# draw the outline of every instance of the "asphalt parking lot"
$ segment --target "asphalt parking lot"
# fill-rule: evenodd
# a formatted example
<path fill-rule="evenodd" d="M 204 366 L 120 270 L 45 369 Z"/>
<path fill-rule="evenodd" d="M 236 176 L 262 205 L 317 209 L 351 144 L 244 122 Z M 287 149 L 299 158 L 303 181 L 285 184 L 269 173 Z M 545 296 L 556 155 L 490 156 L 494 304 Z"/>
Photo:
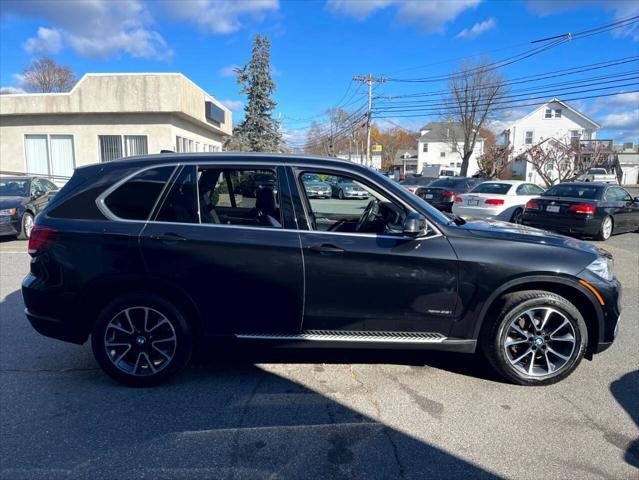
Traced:
<path fill-rule="evenodd" d="M 274 351 L 216 349 L 168 385 L 151 389 L 129 389 L 116 384 L 99 371 L 88 346 L 65 344 L 38 335 L 25 320 L 19 287 L 29 263 L 25 242 L 0 241 L 0 479 L 104 478 L 109 479 L 144 478 L 176 479 L 197 478 L 257 479 L 273 478 L 370 479 L 481 478 L 639 479 L 639 233 L 615 236 L 603 246 L 615 255 L 616 271 L 624 286 L 622 328 L 616 343 L 592 362 L 586 361 L 564 383 L 542 388 L 517 387 L 500 382 L 476 356 L 412 352 L 374 351 Z"/>

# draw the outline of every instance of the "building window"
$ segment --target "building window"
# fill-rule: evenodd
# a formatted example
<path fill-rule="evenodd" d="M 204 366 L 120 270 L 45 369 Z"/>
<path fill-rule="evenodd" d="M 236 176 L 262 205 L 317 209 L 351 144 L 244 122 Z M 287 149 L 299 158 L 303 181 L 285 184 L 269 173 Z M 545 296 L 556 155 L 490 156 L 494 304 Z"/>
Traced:
<path fill-rule="evenodd" d="M 560 109 L 555 109 L 554 112 L 554 117 L 557 118 L 561 118 L 562 116 L 562 110 Z"/>
<path fill-rule="evenodd" d="M 533 132 L 531 131 L 526 131 L 525 134 L 525 144 L 527 144 L 529 145 L 533 143 Z"/>
<path fill-rule="evenodd" d="M 25 155 L 27 171 L 30 174 L 68 177 L 72 176 L 75 164 L 74 152 L 73 135 L 48 135 L 44 134 L 32 135 L 25 135 Z"/>
<path fill-rule="evenodd" d="M 446 152 L 440 152 L 440 157 L 443 158 L 446 156 Z"/>
<path fill-rule="evenodd" d="M 422 149 L 423 153 L 427 153 L 428 151 L 428 143 L 423 143 Z"/>
<path fill-rule="evenodd" d="M 545 111 L 545 118 L 552 118 L 552 110 L 550 108 L 546 108 Z"/>
<path fill-rule="evenodd" d="M 587 140 L 591 140 L 592 136 L 592 130 L 588 130 L 590 129 L 586 130 L 585 129 L 584 135 L 584 139 Z"/>
<path fill-rule="evenodd" d="M 570 130 L 571 140 L 578 139 L 579 139 L 579 131 L 577 130 Z"/>
<path fill-rule="evenodd" d="M 108 162 L 123 157 L 137 155 L 146 155 L 148 152 L 148 143 L 146 135 L 99 135 L 100 159 L 101 162 Z"/>

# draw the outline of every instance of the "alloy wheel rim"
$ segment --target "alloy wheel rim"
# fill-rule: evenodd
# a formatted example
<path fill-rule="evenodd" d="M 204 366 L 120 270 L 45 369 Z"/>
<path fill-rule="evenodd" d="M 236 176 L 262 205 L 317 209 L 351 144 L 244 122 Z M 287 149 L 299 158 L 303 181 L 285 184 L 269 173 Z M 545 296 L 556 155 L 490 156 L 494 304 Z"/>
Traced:
<path fill-rule="evenodd" d="M 523 212 L 519 210 L 517 211 L 516 211 L 514 215 L 513 222 L 516 224 L 521 224 L 523 219 Z"/>
<path fill-rule="evenodd" d="M 27 238 L 30 237 L 31 232 L 33 228 L 34 222 L 33 217 L 30 215 L 26 215 L 24 221 L 24 226 L 25 234 Z"/>
<path fill-rule="evenodd" d="M 611 217 L 606 217 L 604 220 L 602 227 L 602 231 L 604 239 L 605 238 L 609 238 L 612 232 L 612 222 L 610 218 Z"/>
<path fill-rule="evenodd" d="M 156 374 L 165 369 L 171 362 L 175 354 L 177 346 L 177 338 L 174 327 L 165 315 L 150 307 L 137 306 L 127 308 L 114 315 L 105 329 L 104 346 L 107 356 L 112 364 L 121 371 L 129 375 L 138 376 L 147 376 Z"/>
<path fill-rule="evenodd" d="M 532 377 L 543 377 L 554 374 L 565 367 L 572 358 L 576 348 L 576 334 L 573 325 L 563 313 L 551 307 L 537 307 L 527 310 L 516 316 L 510 323 L 507 329 L 503 347 L 507 358 L 512 368 L 521 374 Z"/>

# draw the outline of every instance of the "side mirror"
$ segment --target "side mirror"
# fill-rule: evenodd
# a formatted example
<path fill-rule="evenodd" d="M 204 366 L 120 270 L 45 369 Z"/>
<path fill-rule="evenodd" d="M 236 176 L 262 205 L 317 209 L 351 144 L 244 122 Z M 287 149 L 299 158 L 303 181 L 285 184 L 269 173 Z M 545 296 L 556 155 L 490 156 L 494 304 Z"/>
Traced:
<path fill-rule="evenodd" d="M 633 202 L 638 203 L 639 203 L 639 195 L 637 198 L 636 196 L 633 200 Z"/>
<path fill-rule="evenodd" d="M 411 212 L 406 216 L 403 227 L 403 231 L 404 235 L 411 236 L 417 236 L 425 232 L 427 228 L 427 223 L 425 218 L 420 214 L 415 212 Z"/>
<path fill-rule="evenodd" d="M 34 192 L 34 196 L 37 197 L 43 196 L 45 192 L 43 190 L 37 189 Z"/>

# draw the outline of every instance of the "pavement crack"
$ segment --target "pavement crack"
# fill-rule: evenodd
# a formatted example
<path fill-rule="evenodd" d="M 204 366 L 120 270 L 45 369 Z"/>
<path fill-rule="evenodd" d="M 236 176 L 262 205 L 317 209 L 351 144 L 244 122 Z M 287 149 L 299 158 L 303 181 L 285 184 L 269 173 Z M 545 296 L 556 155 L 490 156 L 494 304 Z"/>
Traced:
<path fill-rule="evenodd" d="M 399 455 L 399 451 L 397 445 L 392 437 L 390 429 L 386 426 L 384 426 L 383 431 L 384 434 L 388 440 L 391 446 L 393 453 L 394 458 L 399 470 L 399 475 L 402 479 L 406 478 L 405 473 L 405 469 L 400 459 Z"/>
<path fill-rule="evenodd" d="M 381 412 L 379 404 L 372 394 L 370 390 L 365 382 L 361 380 L 354 370 L 353 365 L 349 365 L 348 370 L 351 376 L 362 388 L 365 397 L 373 407 L 376 413 L 376 419 L 381 422 Z"/>

